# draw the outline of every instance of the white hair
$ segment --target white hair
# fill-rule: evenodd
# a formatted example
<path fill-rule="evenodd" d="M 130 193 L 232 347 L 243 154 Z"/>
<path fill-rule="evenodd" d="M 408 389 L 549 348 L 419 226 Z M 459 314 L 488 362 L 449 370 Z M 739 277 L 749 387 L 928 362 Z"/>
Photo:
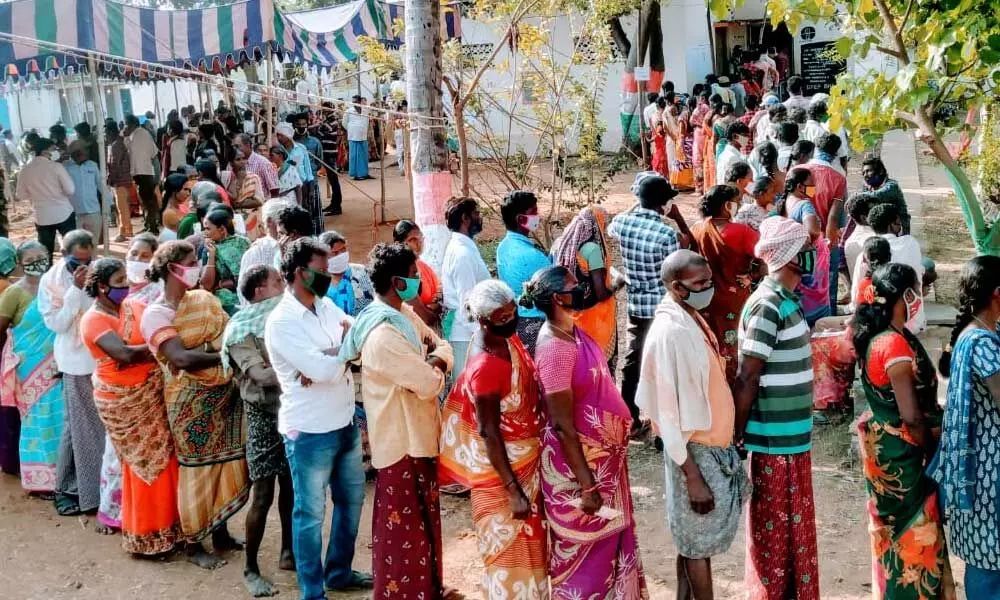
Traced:
<path fill-rule="evenodd" d="M 508 285 L 500 280 L 490 279 L 481 282 L 474 286 L 466 298 L 466 311 L 470 318 L 474 320 L 482 318 L 488 318 L 493 312 L 507 304 L 514 301 L 514 293 Z"/>
<path fill-rule="evenodd" d="M 295 206 L 295 203 L 288 200 L 275 198 L 266 201 L 261 208 L 261 219 L 264 226 L 266 227 L 269 222 L 276 220 L 279 213 L 285 208 Z"/>

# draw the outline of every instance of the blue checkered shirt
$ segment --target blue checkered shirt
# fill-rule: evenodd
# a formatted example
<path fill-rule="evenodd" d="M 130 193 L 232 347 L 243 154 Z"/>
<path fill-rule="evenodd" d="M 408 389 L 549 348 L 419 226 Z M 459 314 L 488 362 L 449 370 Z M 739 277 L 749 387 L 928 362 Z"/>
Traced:
<path fill-rule="evenodd" d="M 608 229 L 608 235 L 618 241 L 624 269 L 629 280 L 628 287 L 628 312 L 630 317 L 653 319 L 657 306 L 667 292 L 660 277 L 660 268 L 665 258 L 680 247 L 675 230 L 665 223 L 661 215 L 654 211 L 639 207 L 631 211 L 615 216 Z"/>

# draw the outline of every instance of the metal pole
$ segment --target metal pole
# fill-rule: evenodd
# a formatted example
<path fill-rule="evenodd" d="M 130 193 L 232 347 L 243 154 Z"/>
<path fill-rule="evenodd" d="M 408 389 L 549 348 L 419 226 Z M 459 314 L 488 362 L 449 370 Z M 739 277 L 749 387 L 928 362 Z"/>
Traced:
<path fill-rule="evenodd" d="M 88 55 L 88 63 L 95 100 L 95 114 L 98 124 L 97 135 L 99 150 L 99 157 L 102 204 L 102 232 L 104 240 L 104 251 L 106 255 L 110 253 L 110 238 L 108 225 L 109 221 L 110 207 L 114 200 L 113 194 L 106 185 L 107 179 L 107 162 L 104 129 L 103 125 L 105 118 L 103 95 L 97 71 L 97 63 L 92 55 Z"/>
<path fill-rule="evenodd" d="M 181 112 L 181 107 L 179 102 L 179 98 L 177 88 L 177 81 L 175 77 L 172 81 L 173 93 L 175 101 L 175 105 L 178 115 L 178 119 Z"/>
<path fill-rule="evenodd" d="M 69 117 L 71 120 L 75 118 L 75 113 L 69 94 L 67 93 L 66 82 L 66 72 L 64 71 L 59 74 L 60 90 L 62 96 L 65 100 Z"/>
<path fill-rule="evenodd" d="M 154 94 L 154 110 L 155 118 L 157 122 L 162 123 L 165 121 L 162 116 L 160 110 L 160 105 L 158 95 L 158 82 L 154 80 L 153 84 Z"/>

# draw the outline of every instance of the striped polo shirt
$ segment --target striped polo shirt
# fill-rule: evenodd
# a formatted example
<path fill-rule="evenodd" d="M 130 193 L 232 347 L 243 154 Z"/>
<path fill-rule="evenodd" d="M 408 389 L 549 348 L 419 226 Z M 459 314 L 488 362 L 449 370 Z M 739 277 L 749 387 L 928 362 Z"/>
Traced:
<path fill-rule="evenodd" d="M 752 406 L 745 434 L 745 446 L 747 450 L 767 454 L 795 454 L 808 451 L 811 446 L 813 377 L 810 344 L 810 331 L 800 304 L 794 295 L 769 278 L 764 278 L 758 288 L 747 301 L 744 307 L 739 328 L 740 351 L 742 355 L 758 358 L 766 361 L 760 380 L 756 402 Z"/>

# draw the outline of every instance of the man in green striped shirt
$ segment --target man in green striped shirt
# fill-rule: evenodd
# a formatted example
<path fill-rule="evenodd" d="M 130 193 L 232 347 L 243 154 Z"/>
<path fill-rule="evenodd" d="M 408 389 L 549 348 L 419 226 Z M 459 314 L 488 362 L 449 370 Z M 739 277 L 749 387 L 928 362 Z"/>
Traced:
<path fill-rule="evenodd" d="M 771 217 L 760 224 L 760 239 L 754 251 L 767 264 L 769 274 L 744 305 L 739 328 L 740 366 L 733 393 L 736 406 L 736 435 L 751 454 L 750 469 L 753 490 L 750 502 L 745 580 L 752 599 L 791 598 L 810 600 L 819 598 L 818 567 L 810 453 L 811 441 L 813 376 L 810 347 L 810 332 L 801 306 L 794 292 L 803 276 L 812 275 L 816 254 L 805 226 L 784 217 Z"/>

